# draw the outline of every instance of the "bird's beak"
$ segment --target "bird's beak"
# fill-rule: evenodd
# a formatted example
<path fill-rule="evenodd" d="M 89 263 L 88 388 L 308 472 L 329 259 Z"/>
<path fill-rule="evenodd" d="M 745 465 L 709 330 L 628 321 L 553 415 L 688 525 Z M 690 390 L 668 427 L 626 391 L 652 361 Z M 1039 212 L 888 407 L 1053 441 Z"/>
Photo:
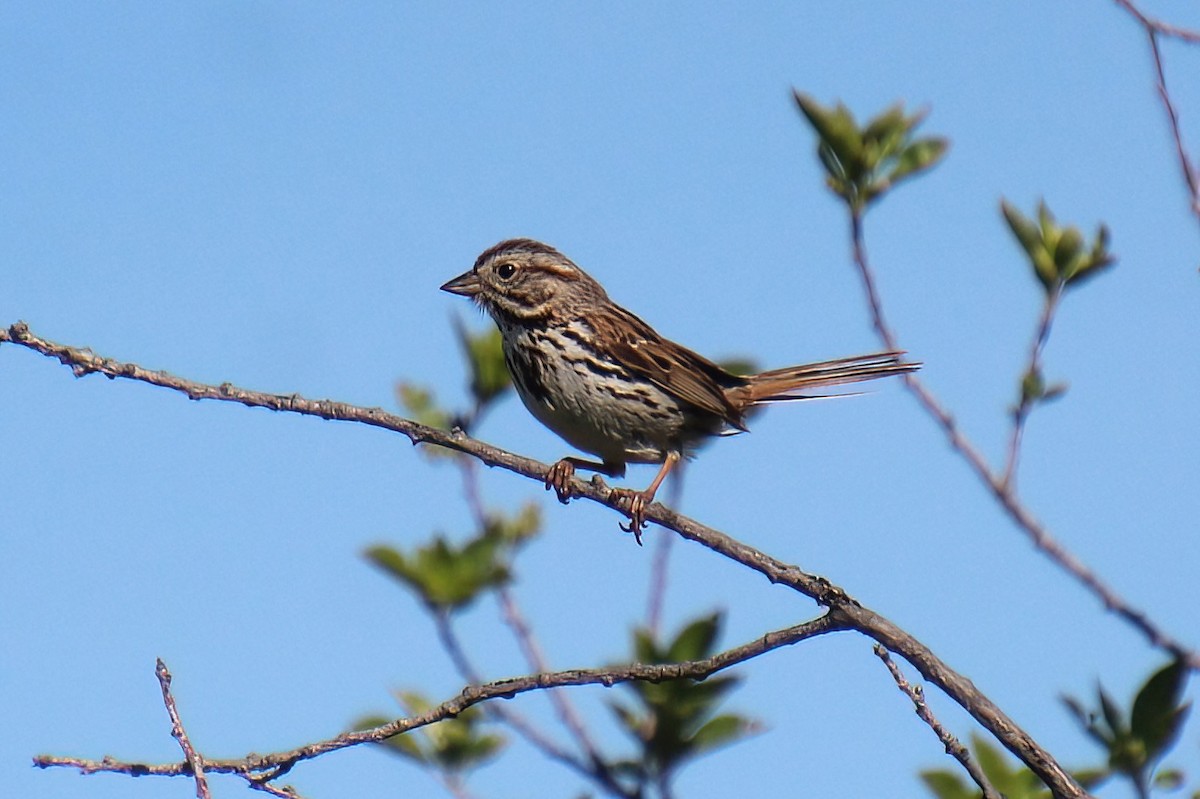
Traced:
<path fill-rule="evenodd" d="M 473 271 L 469 271 L 449 281 L 440 287 L 441 290 L 458 295 L 469 297 L 473 297 L 481 292 L 483 287 L 477 275 Z"/>

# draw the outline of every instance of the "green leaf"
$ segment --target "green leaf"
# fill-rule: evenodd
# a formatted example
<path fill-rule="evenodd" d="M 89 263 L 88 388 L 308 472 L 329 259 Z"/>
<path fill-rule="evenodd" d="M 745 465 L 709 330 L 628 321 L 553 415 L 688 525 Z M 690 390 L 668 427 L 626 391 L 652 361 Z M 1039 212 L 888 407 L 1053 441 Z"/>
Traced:
<path fill-rule="evenodd" d="M 1049 293 L 1056 292 L 1066 285 L 1077 285 L 1116 261 L 1108 251 L 1109 234 L 1106 227 L 1101 224 L 1089 250 L 1085 247 L 1082 234 L 1073 226 L 1060 226 L 1044 201 L 1038 203 L 1036 223 L 1027 218 L 1006 201 L 1001 202 L 1002 212 L 1010 228 L 1026 253 L 1034 269 L 1035 275 Z"/>
<path fill-rule="evenodd" d="M 1143 741 L 1149 760 L 1154 761 L 1174 744 L 1189 706 L 1180 704 L 1188 671 L 1183 661 L 1175 660 L 1162 668 L 1150 677 L 1135 697 L 1131 714 L 1130 732 Z"/>
<path fill-rule="evenodd" d="M 687 761 L 718 746 L 730 743 L 751 731 L 754 725 L 748 720 L 733 714 L 715 715 L 715 710 L 721 698 L 739 683 L 739 678 L 727 675 L 715 675 L 701 681 L 685 678 L 657 682 L 637 681 L 626 686 L 639 703 L 637 708 L 620 703 L 610 703 L 623 728 L 639 743 L 645 775 L 665 779 Z M 717 613 L 693 621 L 687 625 L 665 645 L 659 645 L 646 629 L 636 629 L 633 634 L 635 657 L 640 662 L 651 664 L 680 662 L 703 658 L 711 653 L 719 630 L 721 615 Z"/>
<path fill-rule="evenodd" d="M 440 536 L 411 555 L 407 555 L 389 546 L 379 545 L 368 548 L 364 554 L 369 561 L 410 588 L 430 607 L 441 610 L 455 610 L 469 605 L 482 591 L 507 583 L 511 576 L 509 570 L 498 554 L 503 544 L 499 539 L 484 535 L 469 542 L 461 548 L 456 548 Z"/>
<path fill-rule="evenodd" d="M 481 534 L 456 547 L 440 535 L 408 555 L 390 546 L 378 545 L 368 548 L 364 554 L 369 561 L 413 590 L 428 604 L 434 607 L 453 609 L 466 605 L 481 591 L 504 584 L 511 579 L 508 561 L 515 549 L 537 534 L 540 528 L 540 510 L 535 503 L 528 503 L 515 515 L 510 517 L 500 513 L 489 513 Z"/>
<path fill-rule="evenodd" d="M 863 143 L 862 136 L 849 110 L 840 103 L 833 109 L 827 109 L 808 96 L 793 90 L 793 96 L 798 106 L 817 134 L 820 142 L 826 145 L 841 164 L 848 175 L 853 176 L 853 166 L 861 164 Z"/>
<path fill-rule="evenodd" d="M 474 334 L 469 332 L 459 318 L 455 316 L 454 325 L 455 332 L 467 360 L 471 375 L 470 388 L 476 403 L 482 407 L 493 401 L 511 386 L 511 380 L 504 359 L 502 345 L 502 336 L 497 328 L 492 324 L 485 332 Z"/>
<path fill-rule="evenodd" d="M 1060 699 L 1072 713 L 1085 732 L 1107 750 L 1111 747 L 1112 739 L 1097 727 L 1095 714 L 1088 711 L 1078 699 L 1064 695 Z"/>
<path fill-rule="evenodd" d="M 1164 791 L 1171 791 L 1178 790 L 1184 783 L 1186 777 L 1182 771 L 1177 769 L 1164 769 L 1155 774 L 1153 781 L 1154 787 Z"/>
<path fill-rule="evenodd" d="M 893 143 L 900 140 L 914 125 L 905 117 L 902 103 L 896 103 L 872 119 L 867 125 L 862 134 L 863 141 L 882 143 L 886 142 Z"/>
<path fill-rule="evenodd" d="M 483 535 L 485 539 L 495 539 L 509 548 L 515 548 L 537 536 L 541 529 L 541 507 L 535 500 L 524 504 L 516 514 L 510 516 L 500 512 L 489 512 L 485 520 Z"/>
<path fill-rule="evenodd" d="M 649 631 L 644 628 L 639 628 L 634 631 L 634 658 L 635 662 L 646 664 L 657 664 L 665 661 L 665 655 L 659 652 L 657 645 Z"/>
<path fill-rule="evenodd" d="M 1082 236 L 1078 229 L 1072 226 L 1064 229 L 1058 235 L 1054 252 L 1054 260 L 1058 275 L 1065 283 L 1080 267 L 1084 257 Z"/>
<path fill-rule="evenodd" d="M 1121 709 L 1105 690 L 1102 685 L 1098 685 L 1097 690 L 1102 713 L 1106 723 L 1116 739 L 1122 737 L 1128 732 Z"/>
<path fill-rule="evenodd" d="M 949 146 L 949 140 L 941 137 L 928 137 L 915 141 L 902 151 L 889 177 L 890 181 L 894 184 L 905 178 L 914 176 L 935 166 L 942 158 Z"/>
<path fill-rule="evenodd" d="M 507 743 L 503 737 L 495 734 L 479 732 L 485 719 L 478 706 L 461 712 L 458 716 L 442 720 L 409 732 L 400 737 L 419 737 L 424 743 L 417 748 L 421 762 L 433 769 L 451 773 L 459 773 L 482 764 L 493 757 Z M 416 692 L 401 692 L 397 697 L 408 716 L 426 712 L 433 707 L 432 703 Z"/>
<path fill-rule="evenodd" d="M 452 415 L 439 407 L 436 403 L 432 392 L 426 388 L 412 383 L 402 382 L 397 385 L 397 393 L 402 406 L 411 417 L 416 421 L 427 426 L 443 430 L 451 429 Z"/>
<path fill-rule="evenodd" d="M 896 104 L 877 115 L 860 129 L 848 108 L 842 102 L 831 108 L 823 106 L 807 95 L 793 90 L 793 98 L 818 136 L 818 156 L 827 174 L 826 183 L 834 193 L 844 199 L 856 214 L 884 195 L 898 182 L 928 169 L 938 162 L 948 147 L 947 139 L 939 137 L 913 138 L 914 129 L 924 121 L 924 112 L 906 115 L 901 104 Z"/>
<path fill-rule="evenodd" d="M 611 700 L 608 704 L 611 710 L 617 717 L 619 721 L 632 736 L 640 740 L 644 738 L 643 734 L 646 726 L 645 720 L 633 710 L 621 703 Z"/>
<path fill-rule="evenodd" d="M 1061 234 L 1054 217 L 1044 201 L 1040 199 L 1037 210 L 1038 222 L 1042 239 L 1045 243 L 1049 251 L 1053 252 L 1057 249 L 1058 239 Z"/>
<path fill-rule="evenodd" d="M 934 796 L 938 799 L 977 799 L 979 791 L 955 773 L 948 770 L 926 770 L 919 773 L 922 781 Z"/>
<path fill-rule="evenodd" d="M 1034 270 L 1034 275 L 1049 292 L 1057 286 L 1059 279 L 1050 251 L 1046 244 L 1042 229 L 1005 200 L 1001 200 L 1002 213 L 1014 236 L 1026 253 Z"/>
<path fill-rule="evenodd" d="M 753 724 L 743 717 L 733 714 L 725 714 L 716 716 L 703 725 L 696 731 L 691 740 L 693 752 L 698 754 L 720 746 L 726 745 L 746 736 L 753 730 Z"/>
<path fill-rule="evenodd" d="M 1101 272 L 1115 263 L 1116 259 L 1108 252 L 1109 238 L 1109 231 L 1105 225 L 1101 225 L 1093 241 L 1092 247 L 1086 258 L 1082 258 L 1079 263 L 1066 278 L 1073 285 L 1077 285 Z"/>
<path fill-rule="evenodd" d="M 985 774 L 996 789 L 1009 799 L 1039 799 L 1047 794 L 1043 783 L 1026 767 L 1010 762 L 1001 749 L 977 734 L 973 734 L 971 749 Z"/>
<path fill-rule="evenodd" d="M 668 662 L 682 662 L 702 659 L 711 654 L 721 621 L 721 614 L 715 613 L 709 616 L 694 621 L 684 628 L 669 646 L 666 656 Z"/>
<path fill-rule="evenodd" d="M 384 748 L 393 753 L 420 763 L 427 763 L 426 758 L 418 743 L 416 734 L 411 731 L 384 740 L 381 744 Z M 355 731 L 361 731 L 374 728 L 389 723 L 392 719 L 379 715 L 369 715 L 357 719 L 353 724 L 351 729 Z"/>
<path fill-rule="evenodd" d="M 992 745 L 986 740 L 977 734 L 973 734 L 971 748 L 981 768 L 990 780 L 1000 780 L 1001 783 L 1006 782 L 1004 778 L 1011 774 L 1011 770 L 999 748 Z M 998 782 L 996 786 L 998 790 L 1005 791 Z"/>

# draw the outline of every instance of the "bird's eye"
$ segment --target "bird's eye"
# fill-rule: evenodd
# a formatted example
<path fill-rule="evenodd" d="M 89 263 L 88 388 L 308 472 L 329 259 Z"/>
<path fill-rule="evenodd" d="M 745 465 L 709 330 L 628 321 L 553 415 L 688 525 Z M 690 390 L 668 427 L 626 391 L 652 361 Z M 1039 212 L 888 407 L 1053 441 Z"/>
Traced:
<path fill-rule="evenodd" d="M 516 272 L 516 267 L 514 264 L 506 262 L 499 265 L 496 270 L 498 277 L 502 280 L 510 280 Z"/>

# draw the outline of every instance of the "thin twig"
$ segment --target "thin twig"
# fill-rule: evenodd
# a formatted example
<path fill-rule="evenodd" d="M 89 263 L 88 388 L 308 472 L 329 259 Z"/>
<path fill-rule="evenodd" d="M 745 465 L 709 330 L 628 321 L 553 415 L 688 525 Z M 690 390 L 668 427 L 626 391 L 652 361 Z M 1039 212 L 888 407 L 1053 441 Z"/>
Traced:
<path fill-rule="evenodd" d="M 646 509 L 645 518 L 765 576 L 770 581 L 790 588 L 829 608 L 828 617 L 842 629 L 855 629 L 901 656 L 966 710 L 1039 777 L 1057 797 L 1081 797 L 1087 795 L 1077 782 L 1038 744 L 965 677 L 954 672 L 920 641 L 859 603 L 830 581 L 778 560 L 723 533 L 655 503 Z M 228 385 L 212 386 L 98 356 L 89 351 L 57 344 L 35 336 L 23 322 L 0 330 L 0 342 L 9 341 L 58 359 L 80 376 L 96 372 L 115 378 L 133 379 L 179 391 L 193 399 L 214 399 L 338 420 L 354 421 L 402 433 L 414 443 L 435 444 L 474 456 L 483 462 L 543 482 L 550 467 L 537 461 L 514 454 L 469 437 L 459 431 L 446 432 L 373 408 L 364 408 L 326 400 L 309 400 L 297 395 L 272 395 Z M 601 479 L 571 480 L 572 494 L 620 510 L 619 502 Z M 572 673 L 583 682 L 562 681 L 538 675 L 526 690 L 570 684 L 616 684 L 611 669 Z M 371 731 L 340 737 L 337 745 L 319 744 L 299 750 L 306 757 L 370 740 L 359 737 Z M 471 704 L 496 695 L 510 695 L 516 691 L 488 693 L 481 698 L 475 691 L 495 691 L 485 686 L 464 691 Z M 390 736 L 427 722 L 423 717 L 397 723 Z M 659 673 L 632 666 L 628 679 L 646 679 L 641 675 Z M 951 421 L 952 440 L 958 437 Z M 214 761 L 206 761 L 211 772 Z"/>
<path fill-rule="evenodd" d="M 1016 491 L 1015 482 L 1024 429 L 1029 414 L 1038 398 L 1028 396 L 1022 384 L 1022 393 L 1013 413 L 1013 421 L 1006 464 L 1000 481 L 1007 492 Z M 1047 295 L 1024 371 L 1025 375 L 1041 375 L 1041 360 L 1062 294 L 1062 286 L 1058 285 Z"/>
<path fill-rule="evenodd" d="M 549 758 L 569 767 L 586 777 L 595 777 L 587 765 L 560 747 L 538 730 L 521 715 L 507 707 L 492 704 L 484 706 L 484 710 L 509 726 Z M 470 661 L 450 621 L 448 614 L 442 611 L 434 611 L 435 628 L 440 642 L 450 658 L 460 676 L 473 686 L 484 683 L 481 677 Z"/>
<path fill-rule="evenodd" d="M 1174 141 L 1181 172 L 1189 195 L 1190 207 L 1193 214 L 1200 220 L 1200 182 L 1197 178 L 1196 169 L 1187 153 L 1180 127 L 1178 113 L 1168 90 L 1159 43 L 1159 36 L 1175 38 L 1191 44 L 1200 44 L 1200 32 L 1178 27 L 1147 16 L 1130 0 L 1116 0 L 1117 4 L 1134 17 L 1143 28 L 1148 38 L 1157 81 L 1156 89 L 1164 108 Z"/>
<path fill-rule="evenodd" d="M 996 474 L 981 453 L 961 431 L 956 421 L 918 377 L 910 372 L 901 376 L 907 389 L 942 429 L 950 445 L 965 461 L 989 490 L 1009 517 L 1038 549 L 1098 597 L 1105 608 L 1134 627 L 1153 645 L 1168 652 L 1194 670 L 1200 670 L 1200 654 L 1171 636 L 1142 611 L 1129 604 L 1094 572 L 1054 539 L 1000 475 Z M 886 322 L 873 273 L 867 258 L 860 217 L 852 213 L 851 224 L 853 259 L 866 290 L 873 325 L 885 347 L 890 350 L 900 349 L 896 337 Z"/>
<path fill-rule="evenodd" d="M 652 557 L 648 591 L 645 626 L 651 637 L 657 641 L 669 582 L 668 577 L 672 544 L 676 539 L 672 536 L 658 536 Z M 676 468 L 670 487 L 668 502 L 671 507 L 681 507 L 683 484 L 686 473 L 686 464 L 681 462 Z"/>
<path fill-rule="evenodd" d="M 1002 795 L 993 787 L 979 765 L 972 758 L 968 749 L 940 723 L 926 702 L 922 688 L 909 683 L 883 646 L 875 644 L 873 648 L 874 652 L 885 664 L 900 690 L 907 695 L 913 704 L 916 713 L 935 733 L 944 746 L 946 752 L 959 762 L 982 791 L 983 799 L 1002 799 Z"/>
<path fill-rule="evenodd" d="M 566 692 L 551 689 L 547 695 L 560 721 L 583 750 L 590 765 L 589 774 L 606 790 L 618 796 L 625 796 L 629 793 L 617 782 L 608 763 L 604 758 Z M 532 630 L 525 619 L 514 597 L 507 587 L 501 586 L 497 591 L 497 596 L 505 623 L 512 630 L 527 663 L 533 670 L 543 673 L 549 671 L 548 662 Z"/>
<path fill-rule="evenodd" d="M 290 786 L 276 786 L 267 780 L 251 775 L 243 774 L 242 777 L 247 780 L 248 785 L 255 790 L 283 799 L 300 799 L 300 795 L 295 789 Z"/>
<path fill-rule="evenodd" d="M 207 773 L 228 773 L 246 777 L 268 775 L 267 780 L 282 776 L 298 763 L 349 747 L 382 742 L 390 738 L 458 715 L 475 705 L 497 699 L 509 699 L 521 693 L 565 686 L 600 685 L 607 687 L 631 681 L 659 682 L 682 679 L 702 679 L 773 650 L 846 628 L 829 613 L 814 620 L 773 632 L 705 659 L 672 664 L 651 665 L 637 664 L 594 669 L 581 669 L 529 675 L 465 687 L 460 694 L 423 713 L 397 719 L 370 729 L 344 733 L 331 739 L 272 754 L 254 755 L 232 760 L 205 758 Z M 107 757 L 99 760 L 43 755 L 33 758 L 33 765 L 41 768 L 60 767 L 75 768 L 86 774 L 101 772 L 124 773 L 133 776 L 191 776 L 193 767 L 188 763 L 150 764 L 122 761 Z"/>
<path fill-rule="evenodd" d="M 1192 43 L 1200 44 L 1200 31 L 1191 30 L 1160 21 L 1145 14 L 1130 0 L 1116 0 L 1116 2 L 1137 19 L 1142 26 L 1166 36 Z"/>
<path fill-rule="evenodd" d="M 510 727 L 530 744 L 550 759 L 563 765 L 615 796 L 628 797 L 628 793 L 615 779 L 597 750 L 589 748 L 587 761 L 565 750 L 520 714 L 509 708 L 492 703 L 483 706 L 485 711 Z M 460 675 L 472 685 L 483 683 L 481 677 L 469 659 L 446 613 L 434 611 L 435 628 L 440 642 Z M 553 702 L 555 695 L 562 701 L 561 692 L 554 689 L 548 689 L 547 693 Z M 538 673 L 546 673 L 544 669 L 534 667 Z"/>
<path fill-rule="evenodd" d="M 205 775 L 203 758 L 195 751 L 183 725 L 171 689 L 172 675 L 160 657 L 156 662 L 155 673 L 161 688 L 163 700 L 172 725 L 171 734 L 178 742 L 194 780 L 198 799 L 210 799 L 211 795 Z"/>
<path fill-rule="evenodd" d="M 575 739 L 587 758 L 586 762 L 565 751 L 523 717 L 500 706 L 489 706 L 496 717 L 507 723 L 531 744 L 552 759 L 565 765 L 598 784 L 603 789 L 617 796 L 628 796 L 627 792 L 616 780 L 567 695 L 563 691 L 549 690 L 548 697 L 560 720 Z M 506 586 L 501 585 L 495 591 L 505 623 L 512 631 L 529 667 L 540 674 L 550 670 L 531 628 L 526 622 L 515 599 Z M 464 493 L 477 527 L 482 530 L 488 525 L 488 519 L 479 487 L 476 459 L 459 459 L 462 472 Z M 462 676 L 470 682 L 479 682 L 478 676 L 447 619 L 435 612 L 439 635 Z"/>

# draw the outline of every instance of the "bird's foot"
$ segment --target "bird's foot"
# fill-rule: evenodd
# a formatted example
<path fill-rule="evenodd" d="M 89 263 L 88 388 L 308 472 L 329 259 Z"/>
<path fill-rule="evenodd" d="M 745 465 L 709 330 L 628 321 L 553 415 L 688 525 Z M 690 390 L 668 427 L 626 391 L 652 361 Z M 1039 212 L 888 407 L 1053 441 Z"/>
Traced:
<path fill-rule="evenodd" d="M 629 525 L 620 524 L 621 529 L 633 534 L 638 545 L 642 545 L 641 533 L 645 526 L 645 512 L 649 504 L 654 500 L 655 492 L 651 491 L 637 491 L 625 488 L 615 488 L 610 491 L 609 500 L 629 500 L 628 512 L 630 517 Z"/>
<path fill-rule="evenodd" d="M 572 496 L 570 484 L 576 469 L 574 463 L 567 459 L 562 459 L 551 466 L 546 475 L 545 482 L 546 490 L 553 489 L 562 504 L 567 504 Z"/>

